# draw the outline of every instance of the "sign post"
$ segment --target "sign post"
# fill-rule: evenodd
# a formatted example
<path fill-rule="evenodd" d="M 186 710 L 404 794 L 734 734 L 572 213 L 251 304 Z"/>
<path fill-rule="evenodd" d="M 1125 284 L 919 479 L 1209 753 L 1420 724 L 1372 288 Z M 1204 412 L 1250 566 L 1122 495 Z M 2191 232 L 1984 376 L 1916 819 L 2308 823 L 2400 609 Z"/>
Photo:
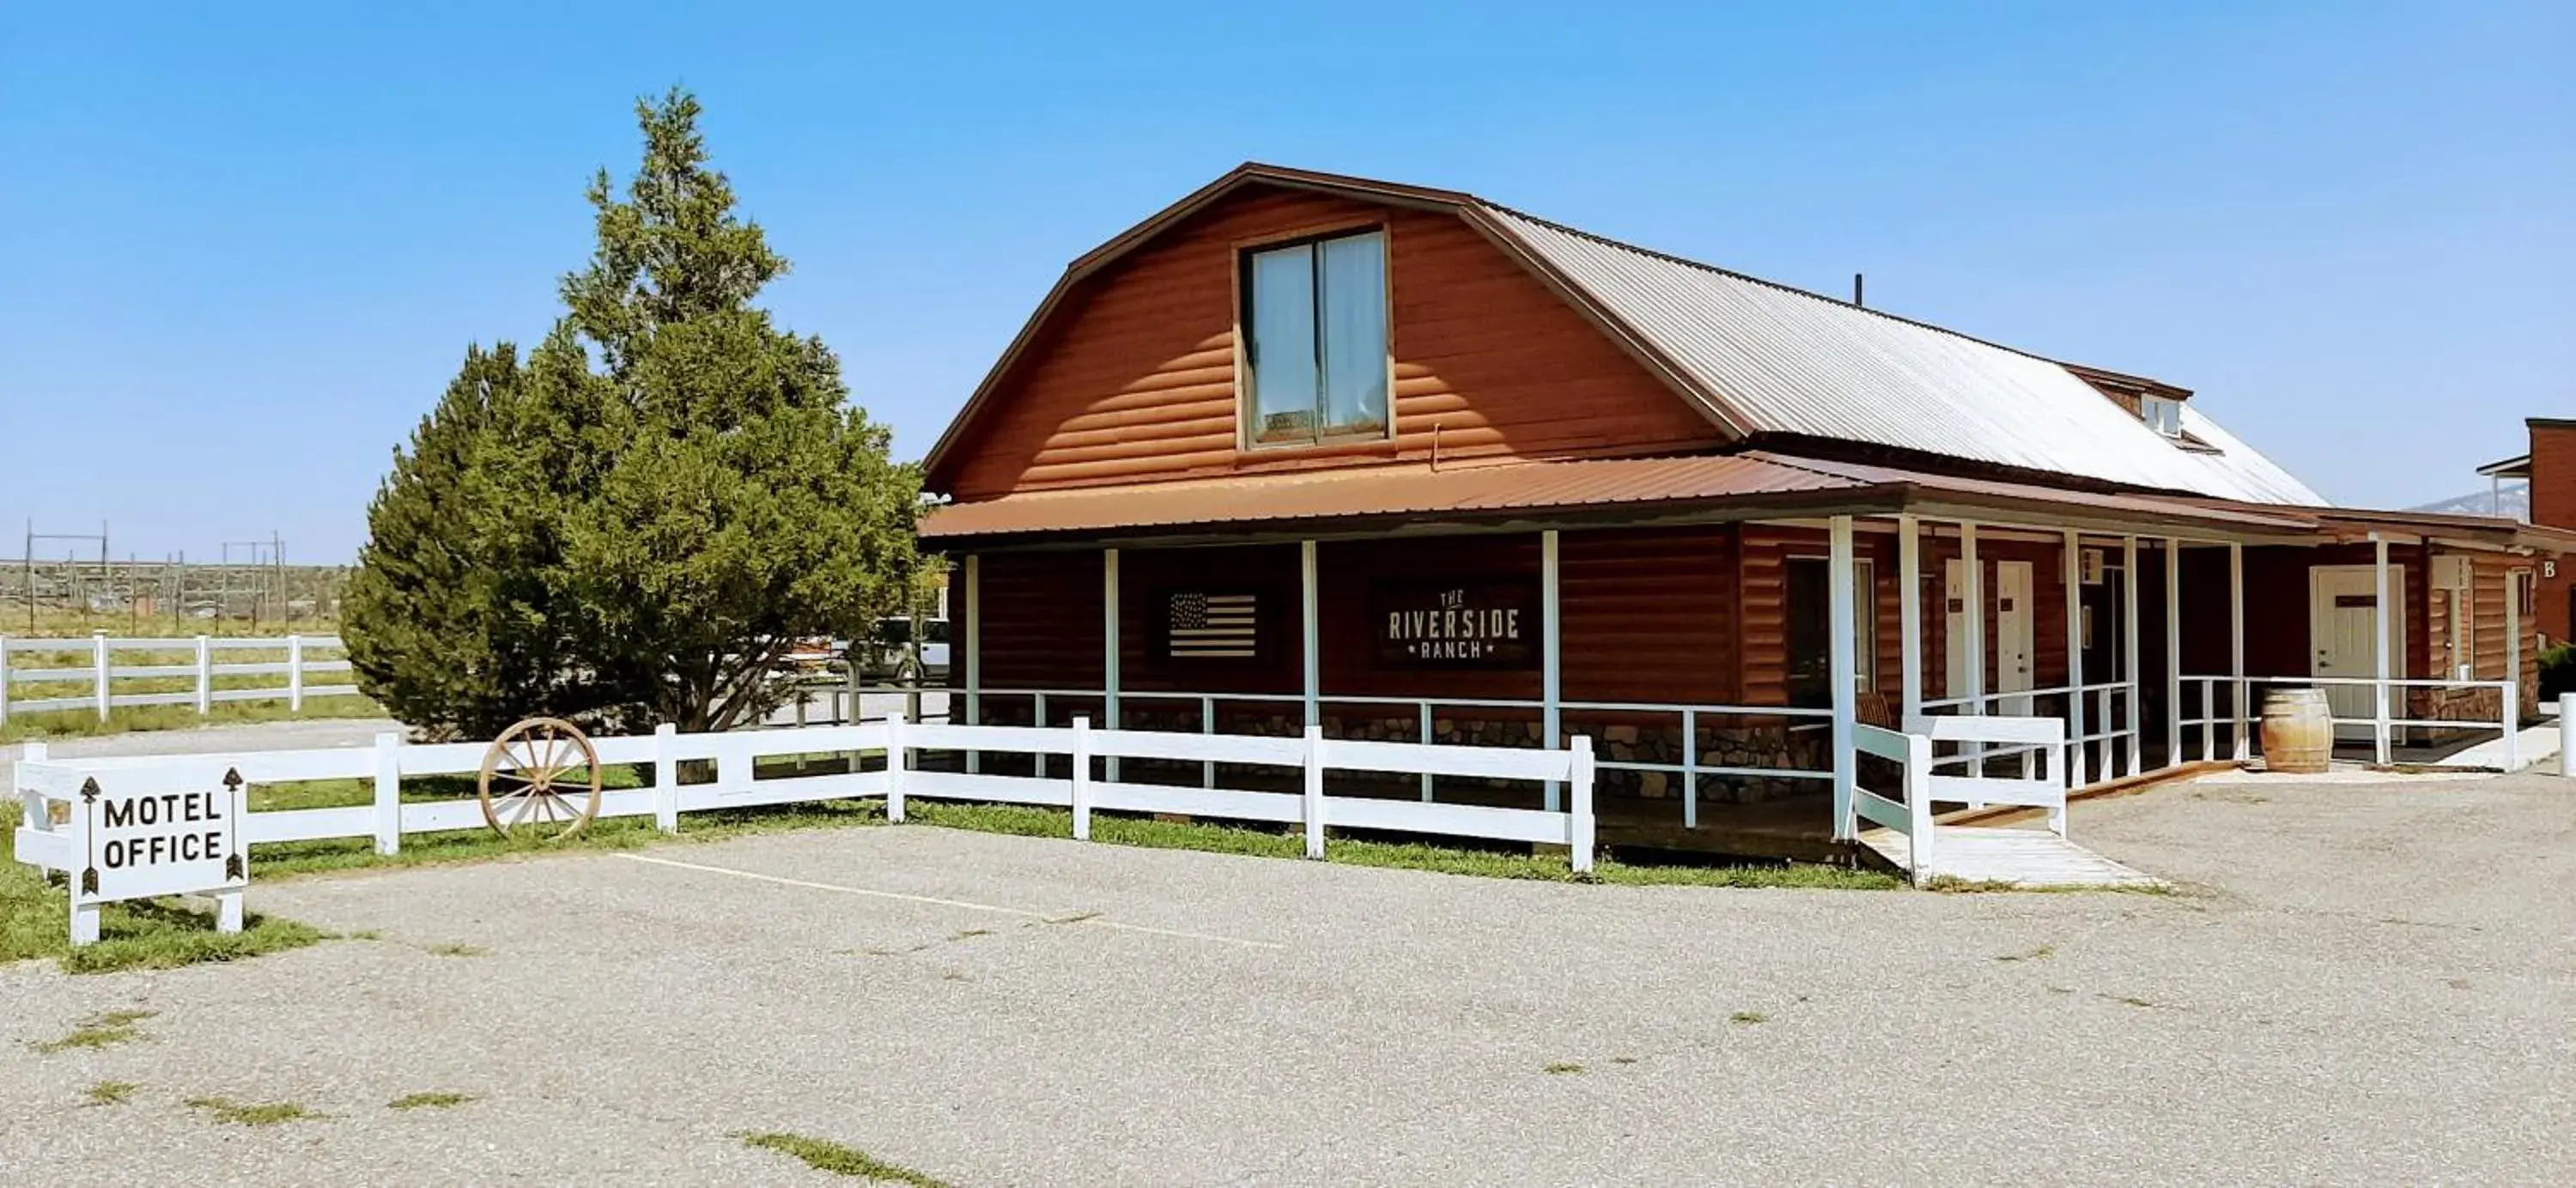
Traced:
<path fill-rule="evenodd" d="M 247 885 L 247 851 L 240 832 L 247 800 L 239 771 L 227 770 L 219 782 L 205 782 L 199 766 L 110 772 L 107 785 L 94 775 L 83 781 L 71 815 L 71 851 L 70 940 L 77 946 L 98 941 L 100 904 L 181 894 L 211 894 L 218 899 L 217 931 L 239 932 L 243 925 L 242 894 Z"/>

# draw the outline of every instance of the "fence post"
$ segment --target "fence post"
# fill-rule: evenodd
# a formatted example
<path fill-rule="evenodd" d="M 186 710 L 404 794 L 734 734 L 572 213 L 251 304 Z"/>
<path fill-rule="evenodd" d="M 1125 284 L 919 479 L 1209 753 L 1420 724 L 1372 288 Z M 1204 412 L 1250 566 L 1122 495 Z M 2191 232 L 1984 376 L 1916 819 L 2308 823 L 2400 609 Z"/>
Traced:
<path fill-rule="evenodd" d="M 289 677 L 288 691 L 290 712 L 300 713 L 303 707 L 303 694 L 304 682 L 302 637 L 291 633 L 287 638 Z"/>
<path fill-rule="evenodd" d="M 2566 778 L 2576 778 L 2576 693 L 2562 693 L 2559 702 L 2560 749 L 2559 756 L 2560 774 Z"/>
<path fill-rule="evenodd" d="M 1213 736 L 1216 732 L 1216 716 L 1215 703 L 1212 697 L 1202 696 L 1201 700 L 1202 734 Z M 1217 764 L 1212 759 L 1202 763 L 1202 788 L 1211 789 L 1216 788 Z"/>
<path fill-rule="evenodd" d="M 1323 732 L 1320 724 L 1310 723 L 1305 727 L 1304 736 L 1305 741 L 1303 779 L 1303 818 L 1306 858 L 1319 860 L 1325 857 Z"/>
<path fill-rule="evenodd" d="M 681 792 L 676 751 L 676 724 L 665 722 L 655 726 L 653 747 L 654 783 L 654 811 L 656 827 L 663 832 L 676 834 L 679 829 L 679 813 Z"/>
<path fill-rule="evenodd" d="M 1070 806 L 1072 817 L 1072 835 L 1075 840 L 1090 841 L 1091 789 L 1091 770 L 1090 719 L 1086 716 L 1076 716 L 1072 721 L 1071 782 Z"/>
<path fill-rule="evenodd" d="M 1936 826 L 1931 802 L 1930 783 L 1932 757 L 1930 737 L 1909 732 L 1904 735 L 1906 750 L 1903 779 L 1909 824 L 1909 872 L 1917 885 L 1923 882 L 1931 862 Z"/>
<path fill-rule="evenodd" d="M 8 636 L 4 633 L 0 633 L 0 725 L 5 725 L 9 718 L 10 674 Z"/>
<path fill-rule="evenodd" d="M 399 852 L 401 829 L 399 789 L 401 734 L 386 730 L 375 735 L 374 811 L 375 851 L 380 855 L 391 856 Z"/>
<path fill-rule="evenodd" d="M 1427 700 L 1419 703 L 1418 740 L 1422 745 L 1431 745 L 1434 740 L 1434 717 L 1432 703 Z M 1424 803 L 1432 803 L 1435 797 L 1434 775 L 1428 771 L 1419 774 L 1418 784 L 1419 798 Z"/>
<path fill-rule="evenodd" d="M 94 697 L 97 718 L 103 722 L 109 719 L 111 708 L 110 677 L 110 651 L 105 631 L 93 632 L 93 653 Z"/>
<path fill-rule="evenodd" d="M 904 722 L 899 714 L 890 714 L 884 721 L 886 736 L 886 790 L 887 820 L 892 823 L 905 822 L 904 776 L 907 764 L 904 743 Z"/>
<path fill-rule="evenodd" d="M 19 796 L 22 802 L 23 824 L 29 829 L 46 830 L 51 825 L 45 800 L 41 795 L 12 788 L 13 793 Z M 19 763 L 42 762 L 48 758 L 47 745 L 41 741 L 28 741 L 22 745 Z"/>
<path fill-rule="evenodd" d="M 2508 681 L 2502 692 L 2504 770 L 2509 773 L 2520 769 L 2519 736 L 2519 681 Z"/>
<path fill-rule="evenodd" d="M 201 634 L 195 638 L 196 648 L 195 671 L 196 687 L 195 708 L 201 717 L 210 713 L 212 698 L 212 644 L 209 636 Z"/>
<path fill-rule="evenodd" d="M 1589 736 L 1578 734 L 1571 739 L 1572 758 L 1569 778 L 1571 801 L 1568 840 L 1570 866 L 1575 874 L 1588 874 L 1593 870 L 1595 842 L 1594 791 L 1595 771 L 1593 750 Z"/>

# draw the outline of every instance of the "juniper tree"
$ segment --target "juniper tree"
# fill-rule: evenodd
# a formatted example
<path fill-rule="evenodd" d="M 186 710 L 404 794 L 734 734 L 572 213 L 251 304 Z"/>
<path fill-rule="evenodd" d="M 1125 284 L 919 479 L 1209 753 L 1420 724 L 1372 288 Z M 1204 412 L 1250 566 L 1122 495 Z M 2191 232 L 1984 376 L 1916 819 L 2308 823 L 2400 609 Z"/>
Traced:
<path fill-rule="evenodd" d="M 451 415 L 444 400 L 380 494 L 362 567 L 386 610 L 464 600 L 476 613 L 424 616 L 416 627 L 396 627 L 374 613 L 349 615 L 352 651 L 398 659 L 367 685 L 407 720 L 479 731 L 492 723 L 476 707 L 495 702 L 633 729 L 668 720 L 689 731 L 751 722 L 787 695 L 777 660 L 802 637 L 865 634 L 878 616 L 901 611 L 917 564 L 911 539 L 920 476 L 889 457 L 890 434 L 850 403 L 837 358 L 819 339 L 781 331 L 752 300 L 788 267 L 757 224 L 739 218 L 728 179 L 708 166 L 696 98 L 677 90 L 636 109 L 646 145 L 642 165 L 620 195 L 603 169 L 589 188 L 598 240 L 589 266 L 562 279 L 565 313 L 542 346 L 484 401 Z M 542 673 L 495 662 L 477 665 L 492 681 L 469 691 L 418 669 L 444 654 L 481 655 L 544 656 Z M 446 503 L 481 526 L 424 528 L 419 517 Z M 413 558 L 421 542 L 444 546 L 458 538 L 454 563 Z M 430 481 L 458 489 L 436 497 L 405 490 Z"/>

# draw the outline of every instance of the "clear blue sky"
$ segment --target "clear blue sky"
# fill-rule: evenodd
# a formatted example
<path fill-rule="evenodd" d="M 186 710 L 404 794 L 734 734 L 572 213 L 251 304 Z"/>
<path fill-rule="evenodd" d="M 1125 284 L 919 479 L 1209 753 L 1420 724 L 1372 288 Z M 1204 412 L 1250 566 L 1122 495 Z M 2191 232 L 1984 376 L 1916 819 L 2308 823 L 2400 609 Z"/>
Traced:
<path fill-rule="evenodd" d="M 2226 423 L 2341 502 L 2402 506 L 2476 488 L 2473 465 L 2521 450 L 2521 416 L 2576 413 L 2576 5 L 2555 2 L 2253 5 L 1508 5 L 1178 6 L 808 5 L 488 4 L 134 5 L 19 0 L 0 16 L 0 555 L 13 554 L 25 519 L 61 531 L 111 521 L 117 553 L 206 555 L 219 541 L 282 532 L 291 559 L 348 559 L 390 451 L 434 400 L 470 340 L 537 339 L 553 316 L 555 279 L 587 255 L 586 177 L 634 162 L 633 99 L 682 82 L 701 93 L 715 157 L 796 271 L 768 294 L 783 323 L 832 343 L 861 402 L 917 457 L 1070 258 L 1245 158 L 1466 189 L 1564 222 L 1789 283 L 1841 293 L 1864 270 L 1873 304 L 2038 352 L 2179 382 Z"/>

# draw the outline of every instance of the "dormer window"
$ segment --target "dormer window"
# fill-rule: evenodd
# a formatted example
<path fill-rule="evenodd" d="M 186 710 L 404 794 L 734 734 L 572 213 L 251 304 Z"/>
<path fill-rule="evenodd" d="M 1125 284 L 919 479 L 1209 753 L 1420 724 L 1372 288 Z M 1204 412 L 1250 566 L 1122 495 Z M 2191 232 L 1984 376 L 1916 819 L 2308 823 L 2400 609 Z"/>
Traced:
<path fill-rule="evenodd" d="M 2141 395 L 2140 400 L 2140 417 L 2147 425 L 2166 437 L 2179 439 L 2183 434 L 2181 401 L 2154 395 Z"/>
<path fill-rule="evenodd" d="M 1248 446 L 1313 445 L 1328 441 L 1386 435 L 1391 374 L 1384 232 L 1371 230 L 1254 249 L 1243 254 L 1241 268 L 1246 423 L 1243 436 Z"/>

